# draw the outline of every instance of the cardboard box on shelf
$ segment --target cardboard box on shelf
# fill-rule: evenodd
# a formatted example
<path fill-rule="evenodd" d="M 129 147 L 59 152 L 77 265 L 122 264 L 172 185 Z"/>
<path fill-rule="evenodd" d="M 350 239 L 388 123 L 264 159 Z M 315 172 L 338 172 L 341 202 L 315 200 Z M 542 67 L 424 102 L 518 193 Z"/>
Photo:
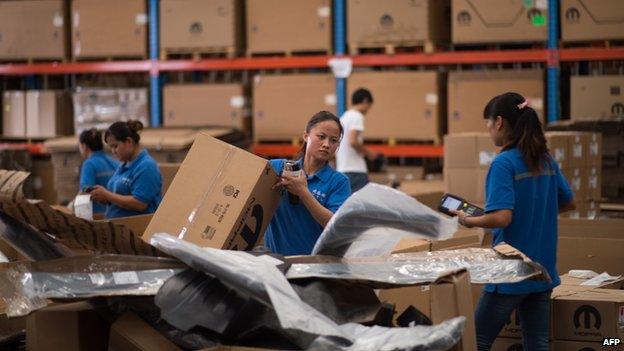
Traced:
<path fill-rule="evenodd" d="M 0 59 L 62 59 L 66 57 L 68 40 L 66 33 L 65 24 L 68 20 L 65 16 L 64 4 L 63 0 L 39 1 L 12 1 L 0 2 L 0 50 Z"/>
<path fill-rule="evenodd" d="M 572 191 L 574 195 L 574 199 L 579 203 L 584 202 L 588 197 L 588 191 L 587 186 L 588 184 L 584 177 L 585 173 L 583 168 L 573 168 L 569 169 L 563 169 L 562 172 L 567 180 Z"/>
<path fill-rule="evenodd" d="M 570 136 L 564 132 L 546 132 L 545 134 L 550 155 L 553 157 L 558 164 L 561 170 L 570 168 Z"/>
<path fill-rule="evenodd" d="M 450 39 L 450 0 L 432 0 L 407 2 L 400 0 L 394 0 L 381 2 L 373 0 L 348 0 L 347 5 L 347 41 L 352 48 L 359 47 L 368 48 L 383 47 L 388 44 L 398 46 L 405 45 L 410 46 L 428 43 L 448 43 Z"/>
<path fill-rule="evenodd" d="M 168 339 L 156 330 L 149 324 L 132 312 L 127 312 L 117 319 L 110 327 L 110 336 L 108 342 L 109 350 L 113 351 L 180 351 L 181 349 Z"/>
<path fill-rule="evenodd" d="M 179 163 L 160 163 L 158 165 L 161 173 L 162 179 L 162 194 L 164 195 L 168 189 L 178 171 L 181 164 Z"/>
<path fill-rule="evenodd" d="M 249 53 L 283 53 L 319 51 L 330 53 L 331 49 L 332 16 L 331 1 L 327 0 L 298 0 L 285 2 L 278 0 L 247 0 L 246 7 L 247 49 Z M 275 21 L 278 17 L 281 21 Z"/>
<path fill-rule="evenodd" d="M 170 127 L 216 126 L 234 128 L 243 131 L 245 127 L 244 122 L 246 110 L 246 101 L 242 84 L 178 84 L 174 85 L 166 85 L 163 90 L 164 114 L 163 126 Z"/>
<path fill-rule="evenodd" d="M 355 72 L 348 79 L 347 95 L 351 96 L 355 90 L 363 87 L 369 89 L 374 97 L 374 105 L 366 116 L 366 123 L 364 137 L 368 139 L 387 139 L 430 140 L 438 142 L 442 136 L 445 111 L 445 95 L 443 91 L 442 75 L 436 72 Z"/>
<path fill-rule="evenodd" d="M 556 340 L 553 342 L 554 346 L 553 350 L 556 351 L 597 351 L 601 350 L 605 348 L 601 342 L 582 342 L 574 341 Z M 614 350 L 617 348 L 613 348 Z"/>
<path fill-rule="evenodd" d="M 601 168 L 597 167 L 589 167 L 583 169 L 583 182 L 585 182 L 585 187 L 587 190 L 587 198 L 591 200 L 601 200 L 602 175 Z"/>
<path fill-rule="evenodd" d="M 560 8 L 561 22 L 561 37 L 563 42 L 600 41 L 614 39 L 624 39 L 624 11 L 619 0 L 604 0 L 600 1 L 582 0 L 562 0 Z"/>
<path fill-rule="evenodd" d="M 500 148 L 495 146 L 494 143 L 488 133 L 483 133 L 472 132 L 468 133 L 448 134 L 444 136 L 444 169 L 488 169 L 492 161 L 500 151 Z"/>
<path fill-rule="evenodd" d="M 624 76 L 618 75 L 606 75 L 602 76 L 571 76 L 570 81 L 570 118 L 577 121 L 588 120 L 595 120 L 613 117 L 620 117 L 624 116 Z M 586 102 L 591 100 L 591 104 Z"/>
<path fill-rule="evenodd" d="M 146 57 L 147 51 L 146 22 L 147 24 L 146 2 L 142 0 L 111 0 L 104 2 L 97 0 L 75 0 L 71 2 L 72 20 L 72 54 L 74 58 L 140 57 Z"/>
<path fill-rule="evenodd" d="M 145 127 L 149 127 L 148 100 L 148 92 L 146 88 L 106 89 L 79 88 L 73 94 L 74 122 L 74 127 L 76 134 L 80 134 L 83 130 L 93 128 L 105 130 L 113 123 L 118 121 L 137 120 L 141 121 Z"/>
<path fill-rule="evenodd" d="M 587 166 L 592 167 L 594 166 L 600 169 L 602 168 L 603 146 L 603 139 L 601 133 L 591 133 L 589 138 Z"/>
<path fill-rule="evenodd" d="M 448 84 L 448 133 L 469 132 L 486 132 L 483 110 L 490 99 L 496 96 L 510 91 L 519 93 L 530 100 L 530 106 L 536 110 L 540 117 L 544 122 L 544 86 L 542 70 L 504 70 L 500 71 L 454 71 L 449 73 Z M 507 7 L 501 6 L 496 9 L 508 11 Z"/>
<path fill-rule="evenodd" d="M 546 20 L 548 16 L 548 10 L 546 2 L 532 2 L 530 7 L 525 6 L 526 2 L 515 0 L 496 1 L 496 7 L 491 0 L 452 0 L 452 42 L 456 44 L 470 43 L 521 42 L 544 42 L 547 38 L 547 31 Z"/>
<path fill-rule="evenodd" d="M 178 52 L 212 52 L 234 54 L 242 51 L 243 37 L 242 0 L 219 0 L 215 1 L 195 0 L 163 0 L 160 5 L 160 23 L 161 47 L 163 51 Z"/>
<path fill-rule="evenodd" d="M 492 346 L 491 351 L 518 351 L 523 350 L 522 338 L 497 337 Z"/>
<path fill-rule="evenodd" d="M 457 169 L 448 169 L 444 171 L 444 178 L 446 191 L 461 197 L 472 203 L 485 203 L 485 179 L 487 174 L 487 170 Z"/>
<path fill-rule="evenodd" d="M 591 136 L 589 133 L 577 132 L 573 132 L 570 141 L 570 152 L 571 156 L 570 161 L 570 168 L 582 168 L 588 166 L 589 152 L 589 147 Z"/>
<path fill-rule="evenodd" d="M 280 193 L 271 188 L 277 181 L 277 177 L 266 160 L 218 140 L 202 132 L 197 135 L 194 143 L 146 230 L 143 240 L 147 242 L 156 233 L 163 232 L 179 236 L 202 247 L 248 250 L 252 249 L 263 236 L 265 230 L 279 202 Z"/>
<path fill-rule="evenodd" d="M 73 121 L 72 104 L 70 95 L 66 92 L 49 90 L 44 90 L 38 91 L 34 90 L 26 91 L 26 137 L 53 137 L 65 135 L 72 135 L 74 130 Z"/>
<path fill-rule="evenodd" d="M 3 96 L 3 104 L 2 123 L 3 121 L 2 130 L 2 135 L 6 137 L 24 137 L 26 134 L 26 106 L 25 93 L 22 91 L 4 91 Z"/>
<path fill-rule="evenodd" d="M 254 77 L 253 90 L 253 121 L 254 139 L 259 140 L 266 140 L 277 139 L 286 140 L 301 139 L 307 121 L 317 112 L 325 110 L 335 113 L 336 109 L 335 80 L 331 74 L 293 74 L 289 75 L 258 75 Z"/>

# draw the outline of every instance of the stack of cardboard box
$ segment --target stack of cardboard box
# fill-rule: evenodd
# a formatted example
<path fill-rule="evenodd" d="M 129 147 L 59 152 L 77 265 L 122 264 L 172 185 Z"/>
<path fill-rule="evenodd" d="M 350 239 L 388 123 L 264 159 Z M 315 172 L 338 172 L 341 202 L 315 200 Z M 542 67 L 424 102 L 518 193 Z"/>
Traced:
<path fill-rule="evenodd" d="M 570 76 L 570 118 L 575 121 L 608 119 L 609 118 L 624 117 L 624 76 L 620 75 L 603 75 L 599 76 Z M 586 102 L 591 101 L 591 103 Z"/>
<path fill-rule="evenodd" d="M 73 128 L 72 114 L 70 97 L 66 92 L 49 90 L 32 90 L 28 91 L 5 91 L 4 96 L 3 135 L 13 137 L 52 137 L 73 134 Z"/>
<path fill-rule="evenodd" d="M 74 116 L 74 124 L 76 133 L 79 134 L 84 130 L 92 128 L 105 129 L 111 124 L 118 121 L 137 120 L 141 121 L 146 128 L 149 124 L 147 88 L 138 88 L 136 89 L 79 89 L 73 94 Z"/>
<path fill-rule="evenodd" d="M 66 137 L 48 140 L 44 144 L 45 148 L 50 152 L 54 176 L 54 188 L 56 192 L 56 199 L 58 203 L 64 205 L 72 201 L 79 191 L 79 182 L 80 168 L 82 161 L 81 157 L 78 151 L 78 139 L 75 137 Z"/>
<path fill-rule="evenodd" d="M 562 41 L 567 43 L 576 42 L 583 42 L 620 39 L 624 39 L 624 26 L 621 25 L 624 20 L 624 10 L 622 9 L 621 2 L 617 0 L 604 0 L 600 1 L 582 0 L 562 0 L 560 8 L 561 22 L 561 37 Z"/>

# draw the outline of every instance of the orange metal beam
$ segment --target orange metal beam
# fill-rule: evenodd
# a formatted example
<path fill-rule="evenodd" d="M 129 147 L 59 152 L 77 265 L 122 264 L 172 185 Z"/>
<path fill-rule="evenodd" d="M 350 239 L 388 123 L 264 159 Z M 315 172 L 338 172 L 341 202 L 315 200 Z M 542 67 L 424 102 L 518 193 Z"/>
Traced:
<path fill-rule="evenodd" d="M 618 47 L 614 48 L 579 48 L 561 49 L 559 53 L 559 57 L 561 61 L 580 61 L 584 60 L 591 61 L 616 60 L 624 60 L 624 47 Z"/>
<path fill-rule="evenodd" d="M 388 157 L 410 157 L 433 158 L 442 158 L 444 153 L 443 146 L 439 145 L 396 145 L 392 146 L 388 145 L 366 145 L 371 149 L 379 152 Z M 299 146 L 280 144 L 254 144 L 252 147 L 252 152 L 263 157 L 291 157 L 297 154 L 299 150 Z"/>

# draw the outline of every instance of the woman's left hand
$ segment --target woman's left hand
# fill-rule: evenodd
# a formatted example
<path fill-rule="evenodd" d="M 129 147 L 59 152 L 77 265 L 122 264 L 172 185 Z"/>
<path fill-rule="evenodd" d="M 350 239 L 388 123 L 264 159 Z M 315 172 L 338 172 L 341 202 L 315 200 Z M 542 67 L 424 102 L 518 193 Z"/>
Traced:
<path fill-rule="evenodd" d="M 91 200 L 96 202 L 105 203 L 109 202 L 109 197 L 110 191 L 103 187 L 98 185 L 96 185 L 89 193 L 90 196 L 91 194 Z"/>
<path fill-rule="evenodd" d="M 297 177 L 282 176 L 281 179 L 280 184 L 289 192 L 300 197 L 308 191 L 307 177 L 304 172 L 301 172 L 299 176 Z"/>

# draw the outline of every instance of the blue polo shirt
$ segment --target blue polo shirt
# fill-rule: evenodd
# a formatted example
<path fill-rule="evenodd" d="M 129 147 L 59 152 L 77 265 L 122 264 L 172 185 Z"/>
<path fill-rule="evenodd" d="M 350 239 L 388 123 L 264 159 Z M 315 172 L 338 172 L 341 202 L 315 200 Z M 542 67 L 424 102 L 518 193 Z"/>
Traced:
<path fill-rule="evenodd" d="M 557 221 L 559 208 L 570 202 L 573 197 L 573 193 L 555 161 L 550 159 L 538 175 L 529 172 L 519 150 L 515 148 L 500 153 L 493 161 L 486 177 L 486 212 L 504 209 L 509 209 L 513 211 L 512 221 L 508 227 L 493 229 L 493 244 L 495 245 L 503 241 L 520 250 L 532 260 L 544 266 L 552 279 L 551 283 L 530 280 L 512 284 L 486 285 L 485 290 L 489 292 L 497 292 L 505 294 L 523 294 L 548 291 L 560 284 L 560 280 L 556 267 L 557 237 L 558 230 Z"/>
<path fill-rule="evenodd" d="M 117 170 L 111 178 L 107 186 L 108 190 L 121 195 L 131 195 L 139 201 L 148 205 L 145 211 L 141 212 L 124 209 L 114 204 L 108 204 L 106 212 L 106 218 L 112 218 L 132 216 L 150 213 L 154 213 L 162 200 L 161 188 L 162 190 L 162 178 L 156 162 L 144 148 L 134 160 L 122 164 Z"/>
<path fill-rule="evenodd" d="M 292 205 L 289 200 L 287 191 L 284 191 L 278 207 L 265 234 L 265 244 L 271 251 L 285 255 L 309 255 L 321 233 L 323 228 L 312 216 L 303 203 Z M 327 164 L 313 175 L 307 178 L 309 190 L 319 203 L 332 212 L 336 212 L 339 208 L 350 195 L 350 185 L 346 176 L 334 170 Z M 281 174 L 285 159 L 276 159 L 269 162 L 277 174 Z"/>
<path fill-rule="evenodd" d="M 108 155 L 103 151 L 95 151 L 83 162 L 80 174 L 80 190 L 83 191 L 87 188 L 96 185 L 106 187 L 111 177 L 114 173 L 119 165 L 119 162 Z M 104 213 L 106 209 L 106 205 L 101 203 L 93 202 L 93 213 Z"/>

